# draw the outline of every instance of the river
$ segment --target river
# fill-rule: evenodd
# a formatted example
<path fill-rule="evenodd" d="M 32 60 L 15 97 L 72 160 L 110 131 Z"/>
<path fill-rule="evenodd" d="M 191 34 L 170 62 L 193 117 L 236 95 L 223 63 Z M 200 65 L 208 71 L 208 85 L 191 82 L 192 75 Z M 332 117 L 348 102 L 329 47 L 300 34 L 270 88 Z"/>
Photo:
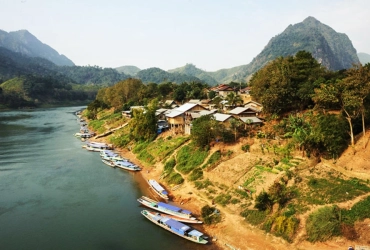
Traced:
<path fill-rule="evenodd" d="M 0 249 L 8 250 L 33 249 L 43 250 L 74 249 L 109 249 L 123 249 L 132 250 L 159 249 L 163 250 L 182 249 L 217 249 L 212 244 L 204 246 L 187 241 L 153 224 L 139 213 L 143 209 L 136 200 L 143 192 L 135 176 L 140 174 L 112 168 L 103 164 L 98 154 L 82 149 L 83 143 L 72 135 L 80 129 L 74 112 L 83 107 L 63 107 L 61 108 L 39 109 L 24 111 L 0 111 Z"/>

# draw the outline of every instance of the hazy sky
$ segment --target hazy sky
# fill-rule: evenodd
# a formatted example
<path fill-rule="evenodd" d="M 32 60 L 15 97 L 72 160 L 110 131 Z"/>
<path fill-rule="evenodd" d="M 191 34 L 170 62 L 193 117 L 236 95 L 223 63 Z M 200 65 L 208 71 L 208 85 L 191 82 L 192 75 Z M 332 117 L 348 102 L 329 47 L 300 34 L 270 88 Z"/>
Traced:
<path fill-rule="evenodd" d="M 358 52 L 370 53 L 370 0 L 151 0 L 5 0 L 0 0 L 0 29 L 8 32 L 26 29 L 44 43 L 65 55 L 77 65 L 97 65 L 103 67 L 117 67 L 125 65 L 133 65 L 142 69 L 157 67 L 167 70 L 183 66 L 187 63 L 191 63 L 204 70 L 211 71 L 247 64 L 262 51 L 271 38 L 283 32 L 288 25 L 301 22 L 310 15 L 338 32 L 347 34 Z"/>

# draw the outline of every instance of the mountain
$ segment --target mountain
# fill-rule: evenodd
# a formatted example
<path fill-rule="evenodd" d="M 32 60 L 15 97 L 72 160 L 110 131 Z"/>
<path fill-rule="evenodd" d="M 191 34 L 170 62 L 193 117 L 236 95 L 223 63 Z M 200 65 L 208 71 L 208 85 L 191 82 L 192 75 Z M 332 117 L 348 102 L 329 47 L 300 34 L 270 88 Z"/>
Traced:
<path fill-rule="evenodd" d="M 310 52 L 317 61 L 330 70 L 337 71 L 335 70 L 347 69 L 351 67 L 353 63 L 359 63 L 355 48 L 353 47 L 352 43 L 346 34 L 338 33 L 333 29 L 317 20 L 313 17 L 308 17 L 302 22 L 294 25 L 290 25 L 280 34 L 272 38 L 262 51 L 248 64 L 232 68 L 226 71 L 226 76 L 223 80 L 227 79 L 231 80 L 237 78 L 242 79 L 246 79 L 261 68 L 268 62 L 281 56 L 283 57 L 291 55 L 295 55 L 298 51 L 304 50 Z"/>
<path fill-rule="evenodd" d="M 170 71 L 177 72 L 193 75 L 207 82 L 200 74 L 205 75 L 213 79 L 218 83 L 227 83 L 233 81 L 242 82 L 246 82 L 252 74 L 259 70 L 270 61 L 282 56 L 283 57 L 291 55 L 295 55 L 298 51 L 304 50 L 310 52 L 317 61 L 330 70 L 337 70 L 350 68 L 353 63 L 359 63 L 359 59 L 353 46 L 352 43 L 346 34 L 338 33 L 330 27 L 320 22 L 313 17 L 307 17 L 303 22 L 288 26 L 282 33 L 272 38 L 261 52 L 248 64 L 226 69 L 222 69 L 212 72 L 203 71 L 192 67 L 194 65 L 187 65 Z"/>
<path fill-rule="evenodd" d="M 141 70 L 138 67 L 134 66 L 122 66 L 120 67 L 115 68 L 119 73 L 123 73 L 127 75 L 134 76 Z"/>
<path fill-rule="evenodd" d="M 26 30 L 15 31 L 13 32 L 7 32 L 0 29 L 0 46 L 8 49 L 14 52 L 17 52 L 30 57 L 39 57 L 44 58 L 58 65 L 63 66 L 72 66 L 75 64 L 64 55 L 60 55 L 56 50 L 38 40 L 36 37 Z"/>
<path fill-rule="evenodd" d="M 178 73 L 196 77 L 200 79 L 202 81 L 210 85 L 217 85 L 218 83 L 209 73 L 200 69 L 196 68 L 196 66 L 192 64 L 186 64 L 185 66 L 178 68 L 170 70 L 168 70 L 168 72 L 173 73 Z"/>
<path fill-rule="evenodd" d="M 369 54 L 360 52 L 360 53 L 357 54 L 359 59 L 361 63 L 361 64 L 366 65 L 364 64 L 370 63 L 370 56 Z"/>
<path fill-rule="evenodd" d="M 192 76 L 179 73 L 175 72 L 174 73 L 170 73 L 164 70 L 157 68 L 150 68 L 148 69 L 143 70 L 139 71 L 136 75 L 136 78 L 140 78 L 143 83 L 156 83 L 158 84 L 167 81 L 176 83 L 180 84 L 183 82 L 191 82 L 193 81 L 198 82 L 202 82 L 199 78 Z"/>

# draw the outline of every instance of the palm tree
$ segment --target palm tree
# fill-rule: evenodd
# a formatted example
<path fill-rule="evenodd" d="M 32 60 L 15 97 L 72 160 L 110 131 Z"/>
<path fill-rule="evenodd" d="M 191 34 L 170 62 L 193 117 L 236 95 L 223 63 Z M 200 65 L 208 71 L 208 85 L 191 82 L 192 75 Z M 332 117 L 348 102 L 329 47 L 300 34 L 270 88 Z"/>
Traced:
<path fill-rule="evenodd" d="M 229 105 L 231 106 L 229 107 L 234 107 L 238 105 L 239 104 L 243 104 L 243 101 L 241 97 L 239 97 L 241 96 L 234 93 L 236 92 L 231 92 L 226 96 L 226 100 L 227 100 Z"/>

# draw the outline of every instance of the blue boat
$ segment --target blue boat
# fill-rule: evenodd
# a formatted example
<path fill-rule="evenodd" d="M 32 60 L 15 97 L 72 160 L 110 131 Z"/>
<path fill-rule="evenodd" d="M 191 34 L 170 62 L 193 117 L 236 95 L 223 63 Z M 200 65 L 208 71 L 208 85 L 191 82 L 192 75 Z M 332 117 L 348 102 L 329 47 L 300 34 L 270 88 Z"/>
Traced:
<path fill-rule="evenodd" d="M 142 198 L 137 199 L 141 204 L 145 206 L 158 211 L 164 213 L 176 216 L 181 218 L 185 218 L 195 220 L 197 219 L 191 215 L 193 214 L 189 211 L 173 205 L 162 202 L 159 202 L 149 198 L 145 196 L 140 197 Z"/>
<path fill-rule="evenodd" d="M 149 220 L 155 224 L 183 238 L 196 243 L 203 244 L 207 244 L 208 242 L 205 235 L 191 227 L 180 222 L 165 216 L 161 216 L 156 213 L 153 213 L 146 210 L 144 210 L 140 212 L 143 215 Z"/>
<path fill-rule="evenodd" d="M 154 190 L 154 192 L 162 198 L 166 200 L 168 200 L 169 199 L 168 192 L 156 181 L 152 179 L 149 179 L 148 182 L 149 186 Z"/>
<path fill-rule="evenodd" d="M 113 161 L 113 162 L 116 167 L 131 171 L 140 171 L 141 169 L 140 167 L 128 161 Z"/>

